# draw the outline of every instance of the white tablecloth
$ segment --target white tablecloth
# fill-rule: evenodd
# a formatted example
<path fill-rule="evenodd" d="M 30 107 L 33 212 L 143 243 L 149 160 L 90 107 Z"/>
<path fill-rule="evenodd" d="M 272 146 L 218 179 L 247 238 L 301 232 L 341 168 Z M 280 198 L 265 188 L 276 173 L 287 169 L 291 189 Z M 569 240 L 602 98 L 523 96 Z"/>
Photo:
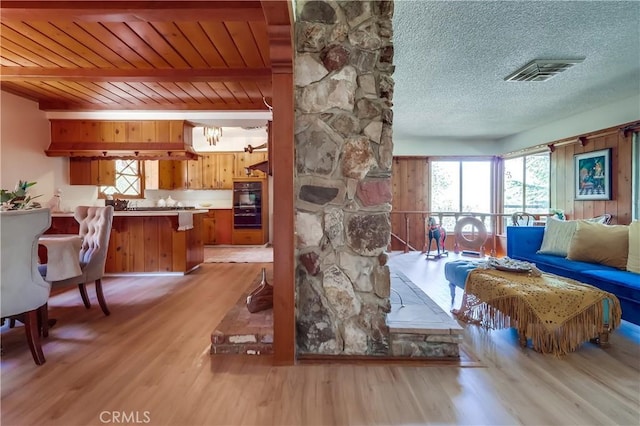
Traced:
<path fill-rule="evenodd" d="M 82 274 L 79 259 L 79 255 L 82 243 L 80 236 L 76 235 L 44 235 L 39 238 L 39 243 L 47 247 L 47 274 L 45 278 L 49 282 L 62 280 L 80 275 Z"/>

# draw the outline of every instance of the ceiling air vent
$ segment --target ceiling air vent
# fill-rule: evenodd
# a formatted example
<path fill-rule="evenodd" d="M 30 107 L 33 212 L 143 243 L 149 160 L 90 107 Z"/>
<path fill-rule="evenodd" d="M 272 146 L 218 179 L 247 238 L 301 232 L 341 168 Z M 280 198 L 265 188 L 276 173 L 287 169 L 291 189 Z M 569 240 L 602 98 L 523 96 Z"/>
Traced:
<path fill-rule="evenodd" d="M 506 81 L 545 81 L 550 79 L 559 73 L 564 71 L 570 68 L 574 65 L 583 62 L 584 58 L 579 59 L 548 60 L 540 59 L 534 60 L 503 79 Z"/>

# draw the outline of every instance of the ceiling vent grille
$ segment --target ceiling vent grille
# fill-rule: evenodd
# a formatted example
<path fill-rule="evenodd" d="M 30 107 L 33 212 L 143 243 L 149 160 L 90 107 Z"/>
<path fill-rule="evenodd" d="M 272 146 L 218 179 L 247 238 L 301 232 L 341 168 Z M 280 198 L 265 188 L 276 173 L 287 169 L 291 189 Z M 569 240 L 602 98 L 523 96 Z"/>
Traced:
<path fill-rule="evenodd" d="M 540 59 L 534 60 L 503 79 L 506 81 L 545 81 L 566 70 L 579 63 L 583 62 L 584 58 L 579 59 L 548 60 Z"/>

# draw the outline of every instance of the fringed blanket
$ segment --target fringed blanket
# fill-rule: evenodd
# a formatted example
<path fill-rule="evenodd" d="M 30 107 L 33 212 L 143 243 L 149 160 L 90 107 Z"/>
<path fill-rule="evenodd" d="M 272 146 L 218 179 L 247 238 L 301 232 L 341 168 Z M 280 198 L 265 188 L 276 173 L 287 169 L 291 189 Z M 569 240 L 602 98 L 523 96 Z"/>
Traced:
<path fill-rule="evenodd" d="M 621 308 L 616 296 L 592 286 L 572 280 L 549 274 L 534 276 L 524 273 L 507 272 L 490 269 L 479 268 L 470 272 L 467 278 L 461 308 L 457 315 L 462 321 L 478 323 L 486 328 L 497 329 L 516 327 L 520 335 L 532 340 L 533 349 L 541 352 L 562 355 L 574 350 L 581 344 L 619 326 L 621 318 Z M 608 302 L 608 309 L 604 306 Z"/>

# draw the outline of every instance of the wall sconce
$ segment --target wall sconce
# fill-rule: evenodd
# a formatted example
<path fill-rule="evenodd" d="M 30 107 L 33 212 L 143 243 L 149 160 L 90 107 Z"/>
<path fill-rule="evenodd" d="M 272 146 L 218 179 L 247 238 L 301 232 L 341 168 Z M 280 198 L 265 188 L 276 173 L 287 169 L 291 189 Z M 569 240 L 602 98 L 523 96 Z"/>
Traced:
<path fill-rule="evenodd" d="M 204 129 L 204 135 L 210 146 L 211 145 L 216 145 L 222 135 L 222 129 L 221 127 L 213 126 L 205 126 Z"/>

